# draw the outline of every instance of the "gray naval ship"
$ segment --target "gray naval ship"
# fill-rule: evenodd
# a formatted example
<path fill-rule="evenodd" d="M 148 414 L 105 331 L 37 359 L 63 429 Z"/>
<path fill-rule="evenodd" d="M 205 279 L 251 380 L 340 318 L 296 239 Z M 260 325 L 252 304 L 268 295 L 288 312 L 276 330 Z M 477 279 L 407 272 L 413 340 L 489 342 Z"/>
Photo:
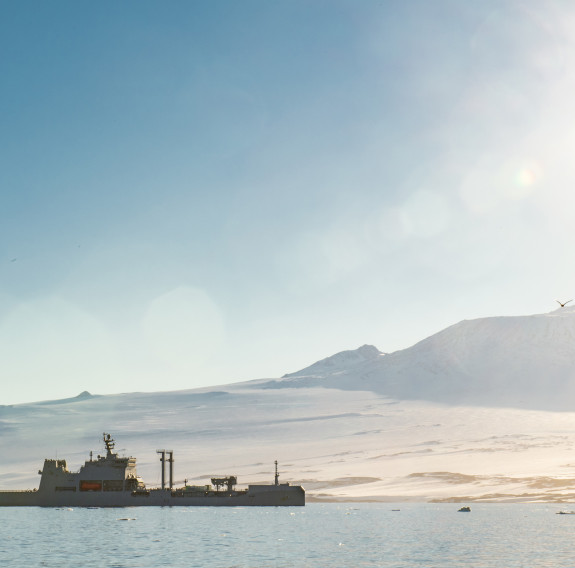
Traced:
<path fill-rule="evenodd" d="M 191 485 L 185 484 L 181 487 L 173 487 L 173 450 L 157 450 L 161 460 L 162 483 L 160 488 L 148 488 L 136 470 L 136 457 L 121 457 L 114 451 L 115 443 L 110 434 L 103 433 L 106 456 L 91 457 L 77 472 L 69 472 L 65 459 L 45 459 L 43 468 L 39 473 L 41 477 L 39 488 L 32 490 L 0 491 L 0 506 L 86 507 L 169 506 L 305 506 L 305 490 L 300 486 L 280 483 L 276 460 L 275 465 L 275 480 L 273 484 L 249 485 L 247 489 L 236 490 L 237 476 L 217 477 L 211 478 L 211 485 Z M 169 482 L 165 477 L 166 462 L 169 466 Z"/>

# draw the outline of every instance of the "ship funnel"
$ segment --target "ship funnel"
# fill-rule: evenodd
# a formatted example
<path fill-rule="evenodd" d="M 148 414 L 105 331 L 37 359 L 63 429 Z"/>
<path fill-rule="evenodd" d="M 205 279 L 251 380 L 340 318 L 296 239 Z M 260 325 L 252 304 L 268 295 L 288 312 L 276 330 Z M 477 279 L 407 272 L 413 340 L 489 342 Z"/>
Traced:
<path fill-rule="evenodd" d="M 173 487 L 173 465 L 174 461 L 173 454 L 173 450 L 167 450 L 164 449 L 160 450 L 156 450 L 157 454 L 161 454 L 160 460 L 161 464 L 161 489 L 164 490 L 165 488 L 165 462 L 168 461 L 169 465 L 169 489 L 171 490 Z M 166 460 L 166 453 L 169 456 Z"/>

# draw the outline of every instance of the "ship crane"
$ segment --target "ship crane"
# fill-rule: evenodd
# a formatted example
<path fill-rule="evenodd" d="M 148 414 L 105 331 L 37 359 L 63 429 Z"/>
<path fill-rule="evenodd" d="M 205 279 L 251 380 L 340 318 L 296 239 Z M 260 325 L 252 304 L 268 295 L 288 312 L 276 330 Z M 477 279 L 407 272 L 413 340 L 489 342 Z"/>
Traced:
<path fill-rule="evenodd" d="M 211 478 L 211 483 L 216 487 L 216 491 L 220 491 L 220 487 L 227 486 L 227 491 L 231 493 L 234 489 L 234 487 L 237 483 L 237 476 L 226 476 L 228 477 L 215 478 L 217 477 Z"/>

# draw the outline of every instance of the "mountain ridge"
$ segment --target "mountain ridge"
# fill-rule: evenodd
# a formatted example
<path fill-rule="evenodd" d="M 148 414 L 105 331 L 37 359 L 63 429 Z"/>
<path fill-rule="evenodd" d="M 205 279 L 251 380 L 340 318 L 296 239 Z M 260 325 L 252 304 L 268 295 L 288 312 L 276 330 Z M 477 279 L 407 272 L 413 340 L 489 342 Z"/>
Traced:
<path fill-rule="evenodd" d="M 402 400 L 423 400 L 442 403 L 527 408 L 546 410 L 572 410 L 570 401 L 575 394 L 575 308 L 564 307 L 548 313 L 525 316 L 498 316 L 461 321 L 446 328 L 403 350 L 385 354 L 371 346 L 362 346 L 358 350 L 341 352 L 294 373 L 285 374 L 282 379 L 268 382 L 267 388 L 313 387 L 318 386 L 348 390 L 367 390 Z"/>

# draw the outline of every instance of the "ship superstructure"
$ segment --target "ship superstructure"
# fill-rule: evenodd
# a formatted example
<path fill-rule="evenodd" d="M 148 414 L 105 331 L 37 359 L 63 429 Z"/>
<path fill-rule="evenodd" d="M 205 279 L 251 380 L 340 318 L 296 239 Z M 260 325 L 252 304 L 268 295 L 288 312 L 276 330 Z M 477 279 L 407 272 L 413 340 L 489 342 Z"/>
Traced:
<path fill-rule="evenodd" d="M 106 454 L 93 459 L 92 451 L 89 458 L 78 472 L 70 472 L 64 459 L 45 459 L 43 469 L 39 471 L 41 478 L 38 490 L 16 491 L 0 491 L 0 506 L 85 506 L 89 507 L 156 506 L 188 505 L 193 506 L 305 506 L 305 492 L 301 486 L 292 486 L 287 483 L 279 484 L 276 461 L 274 485 L 250 485 L 244 490 L 236 490 L 237 476 L 215 477 L 211 479 L 212 485 L 187 485 L 177 488 L 173 487 L 173 472 L 174 454 L 172 450 L 158 450 L 162 467 L 162 488 L 148 489 L 136 470 L 136 458 L 119 456 L 115 451 L 115 440 L 105 432 L 103 436 Z M 169 484 L 165 479 L 165 463 L 169 463 Z"/>
<path fill-rule="evenodd" d="M 77 492 L 112 492 L 133 491 L 146 488 L 143 481 L 136 473 L 136 458 L 130 457 L 120 457 L 114 452 L 115 442 L 110 434 L 104 433 L 104 442 L 106 450 L 106 455 L 100 455 L 94 460 L 91 451 L 89 460 L 84 464 L 77 473 L 73 473 L 68 470 L 66 460 L 45 459 L 43 468 L 39 473 L 41 477 L 39 489 L 40 493 Z"/>

